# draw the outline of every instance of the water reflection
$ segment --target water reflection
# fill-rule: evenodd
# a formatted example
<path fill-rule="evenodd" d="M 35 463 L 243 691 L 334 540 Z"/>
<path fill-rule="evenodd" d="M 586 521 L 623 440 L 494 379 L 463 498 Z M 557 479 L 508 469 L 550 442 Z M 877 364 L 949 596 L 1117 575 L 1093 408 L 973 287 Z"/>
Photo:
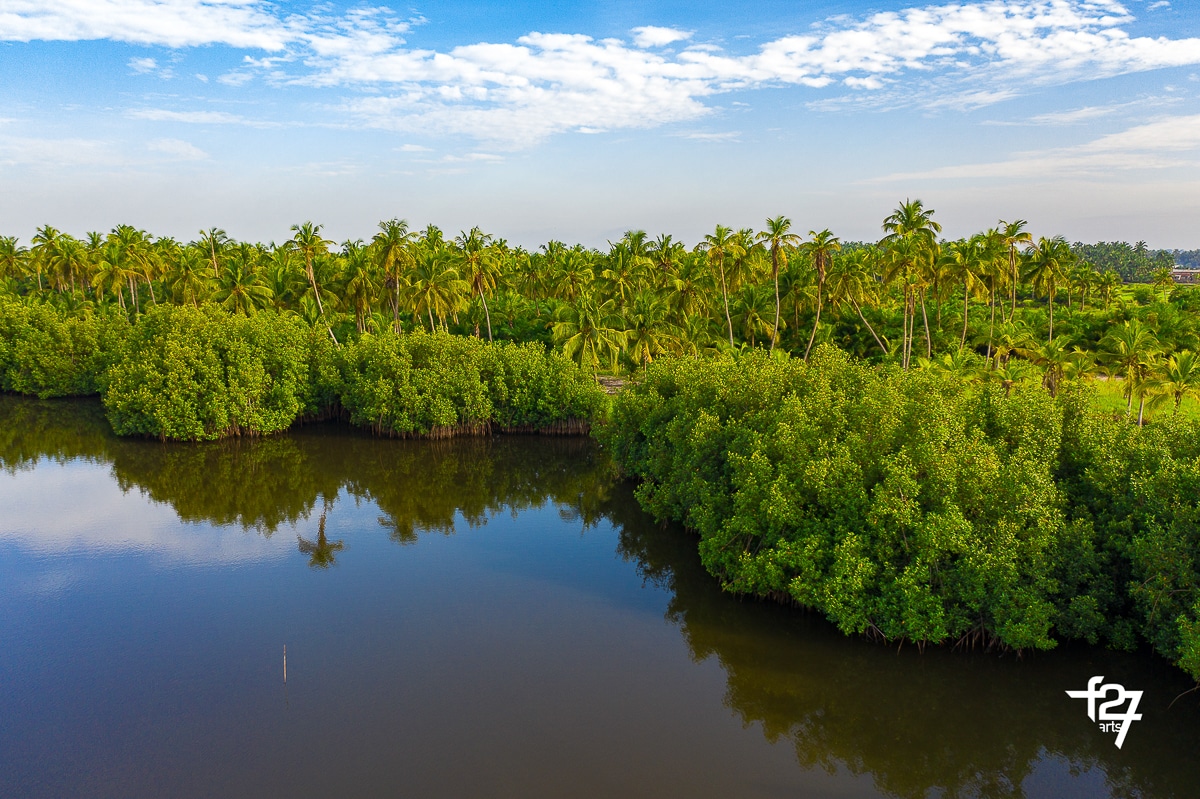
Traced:
<path fill-rule="evenodd" d="M 45 402 L 0 395 L 0 468 L 12 473 L 30 470 L 41 458 L 61 463 L 79 459 L 108 465 L 122 491 L 136 490 L 152 501 L 170 506 L 181 521 L 236 526 L 270 536 L 281 527 L 295 527 L 312 516 L 318 501 L 322 501 L 321 528 L 334 500 L 343 491 L 354 499 L 374 502 L 382 513 L 378 522 L 397 543 L 413 543 L 421 532 L 453 533 L 457 519 L 472 527 L 483 525 L 491 514 L 505 510 L 513 514 L 552 503 L 567 517 L 594 525 L 612 481 L 589 440 L 576 438 L 506 438 L 435 442 L 384 440 L 368 437 L 338 425 L 318 425 L 284 436 L 181 445 L 113 437 L 98 402 Z M 300 551 L 327 566 L 341 547 L 318 534 L 316 541 L 299 541 Z"/>
<path fill-rule="evenodd" d="M 739 600 L 721 592 L 699 566 L 694 540 L 682 530 L 660 528 L 640 512 L 627 486 L 615 485 L 606 462 L 587 441 L 575 439 L 497 439 L 432 443 L 376 440 L 330 425 L 275 438 L 180 446 L 111 437 L 98 404 L 47 403 L 0 396 L 0 467 L 12 474 L 31 470 L 42 458 L 65 464 L 80 459 L 107 466 L 121 487 L 168 506 L 180 519 L 258 531 L 264 541 L 283 526 L 297 528 L 297 549 L 316 570 L 351 561 L 356 551 L 326 531 L 340 501 L 371 502 L 377 510 L 378 528 L 399 545 L 413 545 L 429 533 L 453 534 L 459 522 L 477 528 L 502 511 L 513 514 L 552 503 L 565 518 L 591 527 L 606 519 L 618 532 L 618 554 L 669 597 L 666 613 L 696 662 L 715 659 L 725 673 L 725 706 L 769 743 L 789 746 L 803 769 L 868 776 L 880 794 L 897 797 L 1193 796 L 1200 781 L 1194 750 L 1200 739 L 1200 714 L 1193 694 L 1167 709 L 1174 696 L 1190 687 L 1180 673 L 1150 655 L 1122 655 L 1084 648 L 1017 658 L 932 651 L 897 651 L 840 636 L 819 618 L 768 603 Z M 1097 674 L 1146 692 L 1140 720 L 1121 751 L 1087 721 L 1084 709 L 1065 695 Z M 275 539 L 294 558 L 289 535 Z M 313 539 L 312 518 L 321 504 Z"/>
<path fill-rule="evenodd" d="M 323 507 L 318 526 L 318 535 L 316 541 L 311 541 L 301 536 L 297 536 L 299 552 L 310 556 L 309 565 L 314 568 L 327 568 L 335 563 L 335 555 L 345 548 L 344 542 L 340 540 L 335 542 L 328 541 L 326 534 L 327 515 L 333 503 L 327 498 L 323 498 Z"/>

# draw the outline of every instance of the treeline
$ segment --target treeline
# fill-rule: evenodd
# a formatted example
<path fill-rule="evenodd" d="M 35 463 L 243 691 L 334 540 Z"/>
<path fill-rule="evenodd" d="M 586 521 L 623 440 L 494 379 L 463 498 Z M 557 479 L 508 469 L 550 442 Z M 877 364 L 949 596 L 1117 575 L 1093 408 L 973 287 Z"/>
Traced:
<path fill-rule="evenodd" d="M 1007 391 L 997 383 L 973 383 L 944 372 L 872 367 L 831 348 L 820 348 L 809 360 L 756 354 L 720 359 L 677 359 L 657 363 L 615 402 L 613 420 L 601 435 L 627 474 L 641 481 L 637 498 L 657 519 L 676 519 L 699 532 L 701 560 L 729 591 L 785 599 L 820 611 L 843 631 L 894 641 L 1046 650 L 1066 638 L 1130 649 L 1144 642 L 1200 680 L 1200 424 L 1176 417 L 1142 428 L 1090 412 L 1086 384 L 1073 384 L 1056 397 L 1033 386 Z"/>
<path fill-rule="evenodd" d="M 1143 240 L 1131 245 L 1127 242 L 1099 242 L 1094 244 L 1074 243 L 1071 248 L 1078 258 L 1095 266 L 1098 270 L 1116 272 L 1124 282 L 1152 283 L 1158 270 L 1183 267 L 1189 255 L 1196 255 L 1200 253 L 1166 250 L 1150 250 Z"/>
<path fill-rule="evenodd" d="M 903 202 L 884 221 L 879 242 L 843 242 L 829 230 L 802 231 L 784 216 L 767 219 L 762 230 L 717 227 L 694 246 L 632 230 L 603 251 L 551 240 L 532 252 L 473 228 L 452 237 L 432 225 L 415 232 L 402 220 L 383 221 L 373 239 L 333 245 L 312 222 L 295 225 L 287 242 L 267 245 L 233 241 L 220 229 L 208 229 L 191 243 L 156 237 L 128 225 L 78 239 L 47 225 L 39 229 L 27 248 L 13 238 L 0 238 L 0 292 L 42 299 L 68 313 L 115 310 L 134 319 L 158 304 L 198 307 L 208 302 L 245 318 L 266 310 L 299 317 L 339 344 L 366 333 L 440 331 L 492 340 L 535 341 L 560 351 L 589 371 L 632 371 L 663 356 L 727 352 L 757 347 L 803 354 L 825 341 L 860 357 L 912 367 L 950 353 L 975 352 L 997 370 L 1043 343 L 1062 343 L 1060 361 L 1076 346 L 1088 350 L 1114 327 L 1178 303 L 1191 290 L 1175 289 L 1166 260 L 1141 244 L 1070 245 L 1060 237 L 1032 235 L 1023 219 L 1004 223 L 965 239 L 945 240 L 931 210 L 917 200 Z M 1186 338 L 1196 334 L 1190 321 L 1175 330 Z M 1124 289 L 1121 276 L 1151 282 Z M 1196 349 L 1185 341 L 1161 349 Z"/>
<path fill-rule="evenodd" d="M 328 337 L 325 327 L 311 328 L 302 318 L 270 310 L 250 316 L 231 314 L 216 306 L 157 306 L 132 321 L 113 307 L 86 313 L 63 311 L 47 303 L 0 296 L 0 390 L 46 397 L 100 395 L 117 434 L 192 441 L 275 433 L 303 420 L 340 417 L 384 435 L 438 437 L 499 431 L 585 433 L 608 401 L 591 377 L 565 358 L 537 344 L 495 343 L 434 332 L 364 334 L 338 346 Z"/>

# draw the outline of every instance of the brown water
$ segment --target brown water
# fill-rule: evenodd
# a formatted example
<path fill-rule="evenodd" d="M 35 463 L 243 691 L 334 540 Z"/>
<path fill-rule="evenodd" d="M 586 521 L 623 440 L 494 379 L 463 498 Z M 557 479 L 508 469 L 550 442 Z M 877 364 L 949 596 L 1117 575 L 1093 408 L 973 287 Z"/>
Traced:
<path fill-rule="evenodd" d="M 375 440 L 331 424 L 261 441 L 185 446 L 114 439 L 94 403 L 45 403 L 0 396 L 0 796 L 865 796 L 1188 797 L 1200 795 L 1200 702 L 1186 678 L 1157 657 L 1077 647 L 1018 657 L 883 647 L 846 637 L 801 611 L 724 595 L 700 567 L 688 532 L 652 524 L 589 441 L 530 437 L 433 443 Z M 1086 702 L 1065 696 L 1096 675 L 1145 694 L 1122 749 L 1088 717 Z"/>

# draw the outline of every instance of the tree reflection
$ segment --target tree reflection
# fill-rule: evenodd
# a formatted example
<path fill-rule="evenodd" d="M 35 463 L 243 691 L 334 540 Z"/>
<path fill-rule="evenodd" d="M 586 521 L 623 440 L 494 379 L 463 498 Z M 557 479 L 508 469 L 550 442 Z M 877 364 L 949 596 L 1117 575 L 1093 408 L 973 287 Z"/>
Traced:
<path fill-rule="evenodd" d="M 326 535 L 326 525 L 327 515 L 332 506 L 332 502 L 328 497 L 324 497 L 322 513 L 319 520 L 317 541 L 310 541 L 298 535 L 298 548 L 300 552 L 310 556 L 309 563 L 310 567 L 323 569 L 335 564 L 335 553 L 342 551 L 344 547 L 344 541 L 329 542 Z"/>

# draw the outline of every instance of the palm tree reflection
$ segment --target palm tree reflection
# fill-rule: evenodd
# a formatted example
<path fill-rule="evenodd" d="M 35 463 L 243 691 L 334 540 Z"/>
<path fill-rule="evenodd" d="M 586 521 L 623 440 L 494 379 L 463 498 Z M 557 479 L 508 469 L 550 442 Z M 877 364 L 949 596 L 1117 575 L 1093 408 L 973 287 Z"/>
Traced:
<path fill-rule="evenodd" d="M 319 521 L 317 541 L 313 542 L 298 535 L 298 548 L 300 552 L 310 556 L 309 565 L 314 568 L 327 568 L 335 563 L 335 553 L 344 549 L 344 543 L 340 540 L 333 542 L 328 542 L 325 531 L 327 514 L 332 506 L 332 501 L 327 497 L 323 497 L 323 509 Z"/>

